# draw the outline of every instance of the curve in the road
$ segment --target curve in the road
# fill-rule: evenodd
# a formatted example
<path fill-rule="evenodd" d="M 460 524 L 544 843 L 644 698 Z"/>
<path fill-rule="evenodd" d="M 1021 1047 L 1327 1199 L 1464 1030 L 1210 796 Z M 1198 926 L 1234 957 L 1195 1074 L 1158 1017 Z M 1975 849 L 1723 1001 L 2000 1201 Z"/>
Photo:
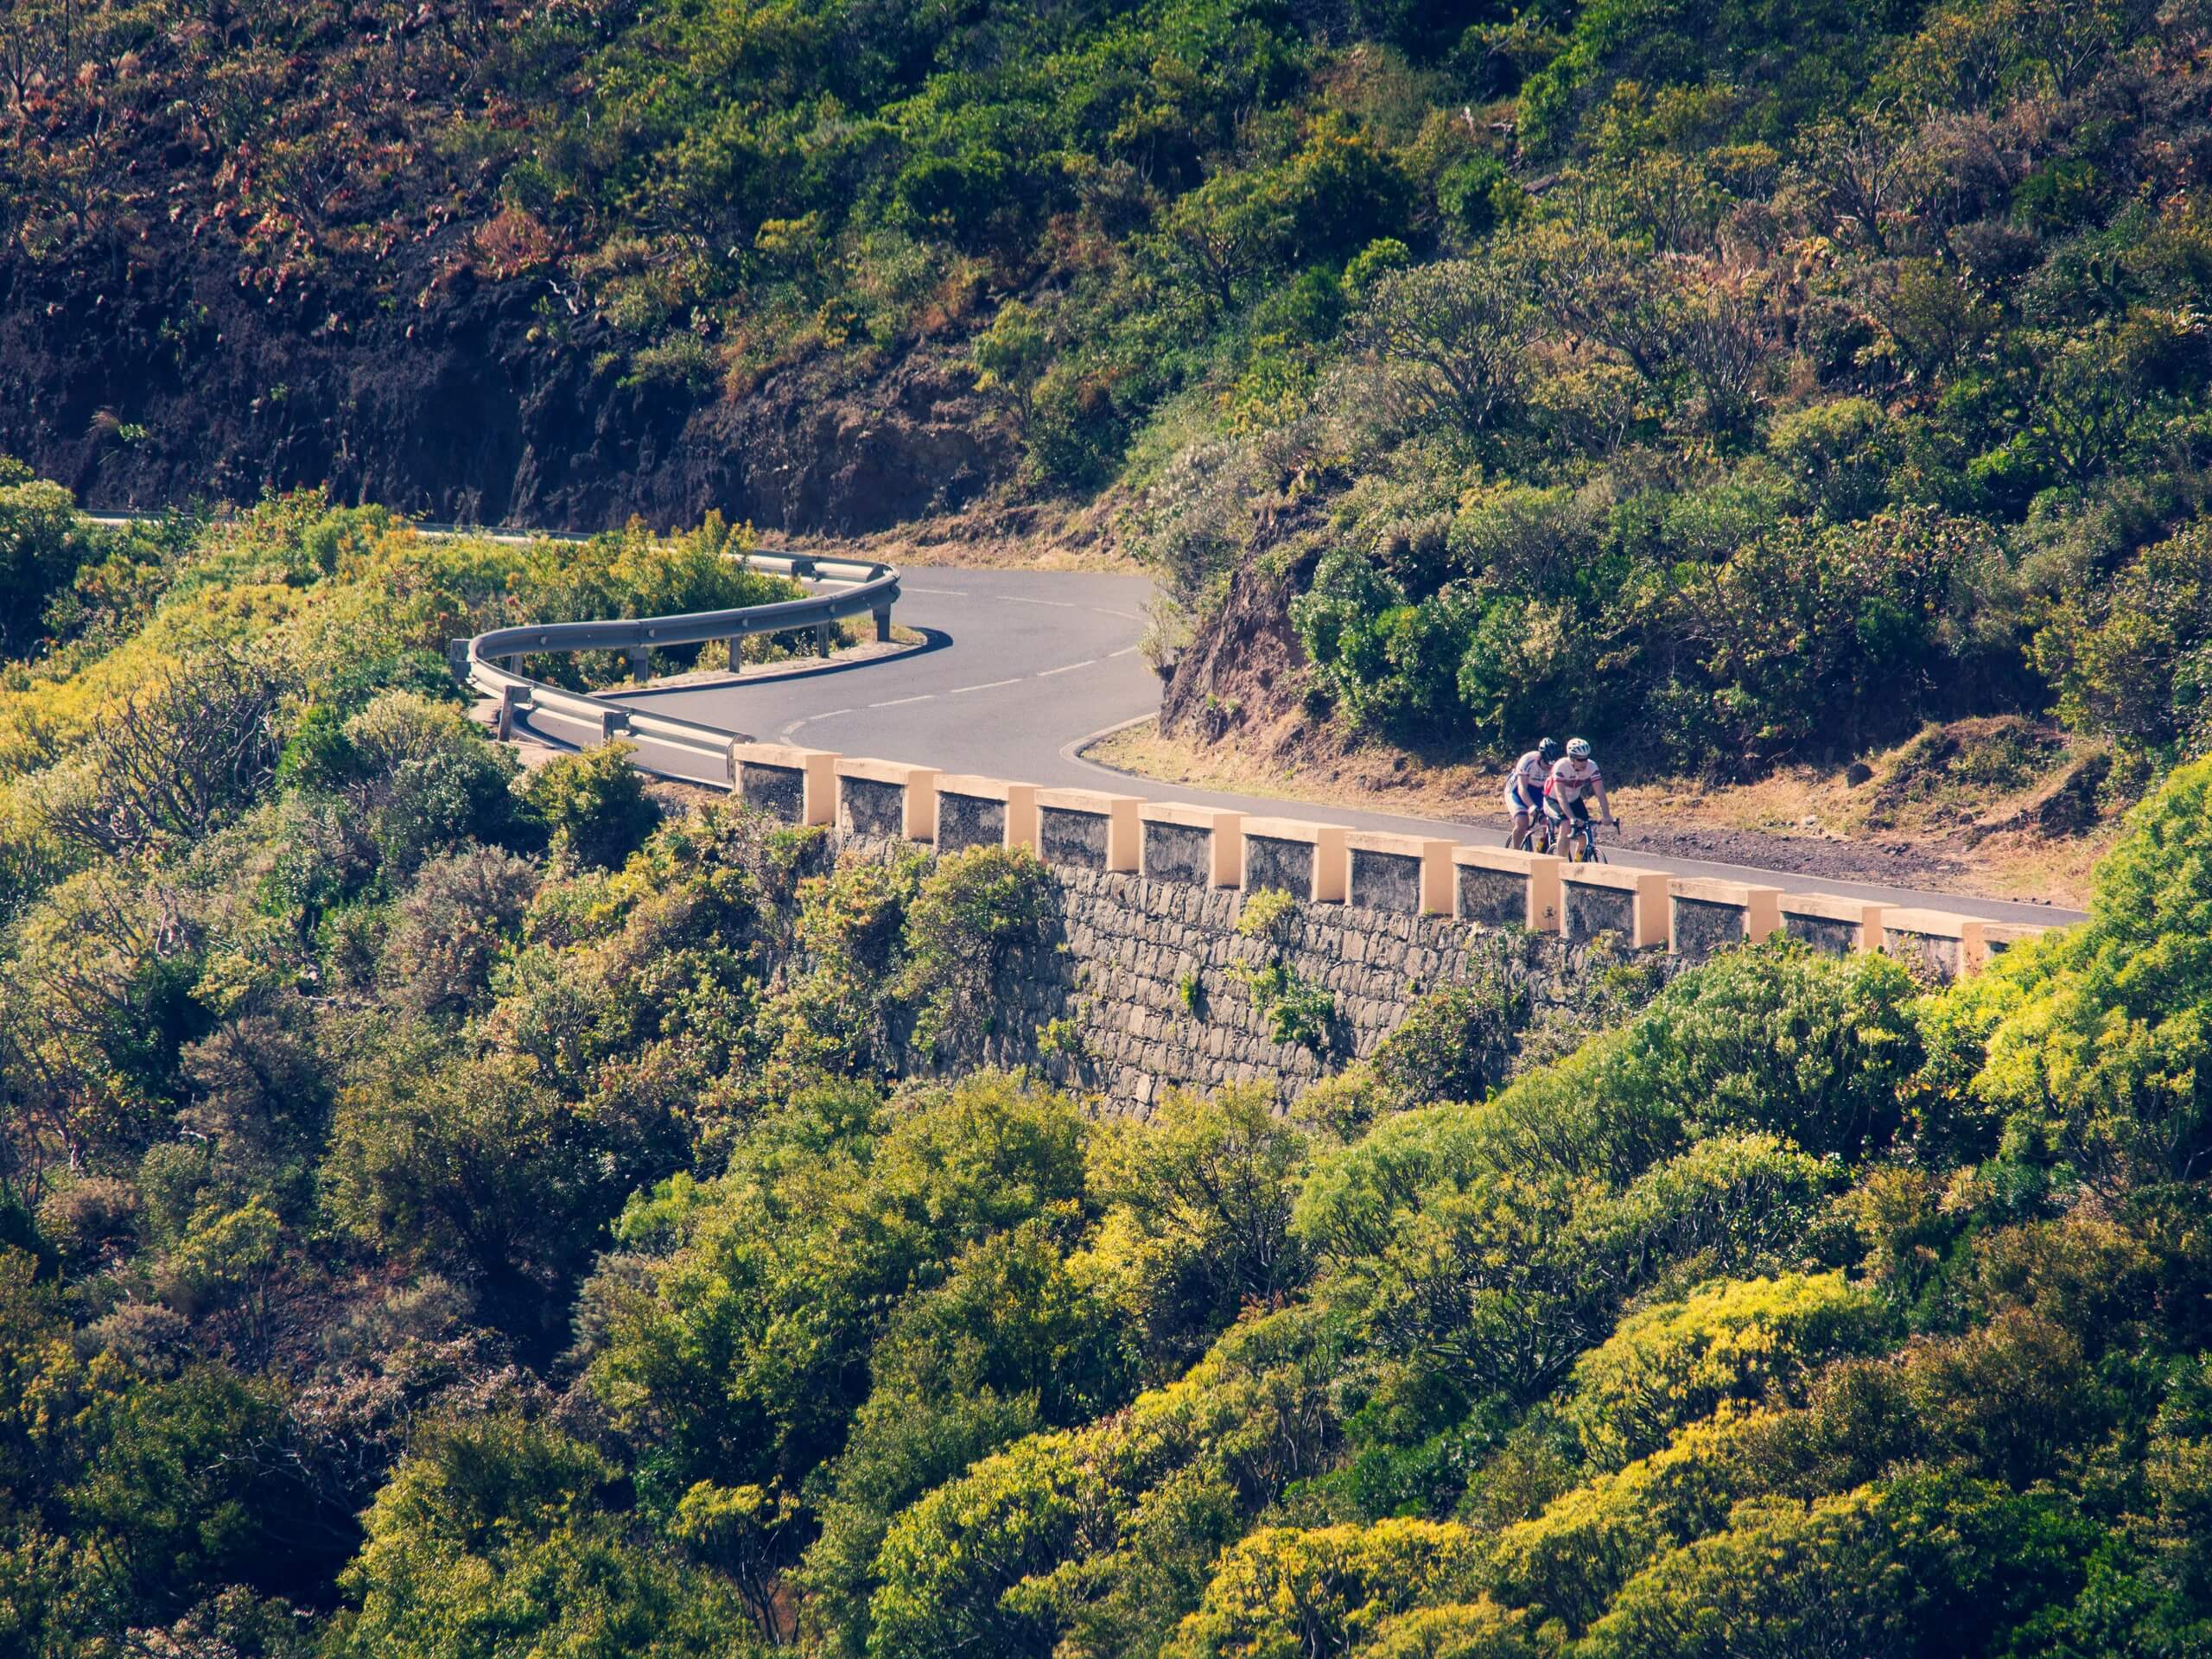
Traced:
<path fill-rule="evenodd" d="M 1449 836 L 1459 841 L 1488 841 L 1503 833 L 1503 820 L 1445 821 L 1183 786 L 1120 772 L 1084 759 L 1078 751 L 1100 732 L 1157 712 L 1160 683 L 1137 651 L 1150 584 L 1139 576 L 958 569 L 903 571 L 898 620 L 930 637 L 935 648 L 831 671 L 741 678 L 612 694 L 618 702 L 762 739 L 1048 785 L 1084 786 L 1276 816 L 1289 813 L 1365 828 Z M 1791 889 L 1933 907 L 1989 918 L 2052 924 L 2078 919 L 2078 912 L 1671 856 L 1635 849 L 1634 864 L 1681 875 L 1770 881 L 1785 879 Z M 647 763 L 679 775 L 701 776 L 696 758 L 652 753 Z"/>
<path fill-rule="evenodd" d="M 1462 841 L 1490 840 L 1503 832 L 1502 819 L 1448 821 L 1172 785 L 1087 761 L 1079 751 L 1103 733 L 1157 712 L 1159 683 L 1137 651 L 1151 584 L 1139 576 L 944 567 L 899 583 L 898 620 L 923 632 L 927 648 L 868 661 L 600 695 L 595 701 L 627 705 L 716 730 L 1049 785 L 1088 786 L 1275 816 L 1294 809 L 1356 827 L 1447 835 Z M 1982 918 L 2050 924 L 2081 919 L 2079 911 L 1682 858 L 1635 849 L 1637 864 L 1675 874 L 1744 880 L 1786 877 L 1792 888 L 1897 904 L 1919 904 Z M 662 745 L 639 733 L 639 761 L 658 772 L 721 785 L 697 747 Z M 522 542 L 546 535 L 583 540 L 577 533 L 423 524 L 423 532 Z M 528 715 L 523 723 L 542 739 L 569 746 L 579 740 L 575 725 Z M 121 524 L 159 516 L 136 512 L 92 515 L 98 522 Z"/>

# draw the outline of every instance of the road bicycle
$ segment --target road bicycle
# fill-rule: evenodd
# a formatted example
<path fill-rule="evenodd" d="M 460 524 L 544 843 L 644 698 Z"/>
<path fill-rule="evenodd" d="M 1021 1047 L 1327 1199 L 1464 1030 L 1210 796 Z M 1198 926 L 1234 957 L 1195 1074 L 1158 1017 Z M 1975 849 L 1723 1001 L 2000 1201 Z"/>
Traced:
<path fill-rule="evenodd" d="M 1599 820 L 1587 817 L 1570 817 L 1565 822 L 1563 840 L 1560 845 L 1560 854 L 1567 861 L 1575 863 L 1604 863 L 1607 861 L 1596 836 Z M 1614 826 L 1618 833 L 1619 821 L 1616 817 Z"/>
<path fill-rule="evenodd" d="M 1503 843 L 1508 849 L 1544 854 L 1552 853 L 1554 837 L 1552 827 L 1540 806 L 1535 814 L 1532 824 L 1524 839 L 1517 839 L 1510 823 Z"/>

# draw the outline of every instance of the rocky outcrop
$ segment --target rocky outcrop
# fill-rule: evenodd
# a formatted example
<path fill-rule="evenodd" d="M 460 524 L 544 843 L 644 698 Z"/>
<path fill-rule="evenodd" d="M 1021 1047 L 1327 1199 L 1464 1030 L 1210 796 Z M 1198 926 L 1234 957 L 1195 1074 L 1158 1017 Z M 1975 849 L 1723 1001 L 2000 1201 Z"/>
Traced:
<path fill-rule="evenodd" d="M 1247 563 L 1234 574 L 1221 607 L 1210 614 L 1180 656 L 1163 694 L 1160 728 L 1166 733 L 1211 743 L 1238 728 L 1268 722 L 1286 711 L 1307 659 L 1290 621 L 1289 603 L 1299 589 L 1294 574 L 1271 574 L 1255 563 Z"/>
<path fill-rule="evenodd" d="M 0 448 L 67 484 L 92 507 L 151 506 L 209 496 L 250 500 L 264 489 L 327 483 L 340 500 L 378 502 L 429 519 L 594 531 L 640 517 L 662 528 L 695 524 L 709 511 L 789 533 L 861 534 L 968 505 L 1009 476 L 1018 454 L 1011 432 L 972 384 L 957 341 L 909 343 L 880 354 L 814 353 L 735 397 L 718 385 L 627 384 L 632 344 L 593 317 L 569 318 L 565 301 L 542 278 L 481 283 L 467 272 L 433 281 L 422 270 L 384 284 L 421 302 L 339 289 L 269 296 L 240 285 L 233 264 L 207 253 L 129 269 L 105 289 L 51 282 L 38 268 L 0 264 Z"/>

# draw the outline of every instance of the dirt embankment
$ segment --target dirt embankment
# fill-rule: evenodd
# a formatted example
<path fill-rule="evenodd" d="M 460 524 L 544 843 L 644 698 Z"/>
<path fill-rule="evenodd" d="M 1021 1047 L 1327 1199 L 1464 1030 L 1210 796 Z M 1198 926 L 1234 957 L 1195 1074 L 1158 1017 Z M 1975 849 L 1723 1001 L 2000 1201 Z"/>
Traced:
<path fill-rule="evenodd" d="M 1160 730 L 1169 736 L 1200 744 L 1217 744 L 1235 736 L 1244 745 L 1262 738 L 1267 751 L 1294 760 L 1312 735 L 1296 715 L 1299 676 L 1308 661 L 1290 620 L 1289 606 L 1297 591 L 1295 574 L 1272 575 L 1249 560 L 1232 576 L 1223 604 L 1179 652 L 1162 696 Z"/>
<path fill-rule="evenodd" d="M 1607 766 L 1624 826 L 1619 848 L 1828 878 L 2078 906 L 2087 902 L 2094 863 L 2112 841 L 2126 791 L 2111 787 L 2112 757 L 2104 746 L 2016 715 L 1933 723 L 1902 743 L 1851 761 L 1777 767 L 1751 783 L 1720 785 Z M 1498 816 L 1499 768 L 1363 741 L 1306 709 L 1304 695 L 1306 659 L 1288 618 L 1300 573 L 1273 574 L 1248 559 L 1177 662 L 1156 722 L 1122 731 L 1089 751 L 1092 759 L 1141 774 L 1223 791 L 1481 823 Z"/>
<path fill-rule="evenodd" d="M 378 501 L 428 518 L 596 530 L 639 516 L 663 528 L 694 524 L 709 509 L 779 531 L 855 534 L 969 506 L 1010 476 L 1017 448 L 1002 419 L 974 390 L 959 347 L 934 342 L 866 358 L 816 353 L 733 398 L 717 385 L 626 384 L 630 354 L 604 322 L 571 316 L 562 293 L 540 276 L 493 283 L 464 268 L 441 275 L 428 251 L 408 251 L 406 272 L 335 273 L 307 288 L 270 295 L 240 284 L 236 257 L 207 248 L 118 264 L 113 282 L 68 282 L 0 258 L 0 448 L 67 484 L 90 506 L 153 505 L 209 496 L 250 500 L 264 488 L 327 483 L 340 499 Z"/>
<path fill-rule="evenodd" d="M 1875 801 L 1909 765 L 1926 735 L 1877 759 L 1872 778 L 1853 785 L 1847 772 L 1793 769 L 1750 785 L 1709 791 L 1666 779 L 1628 784 L 1614 794 L 1623 830 L 1607 843 L 1625 856 L 1641 851 L 1792 874 L 2076 907 L 2087 905 L 2091 870 L 2114 833 L 2111 807 L 2096 803 L 2094 780 L 2103 776 L 2101 752 L 2068 756 L 2030 785 L 1987 797 L 1980 811 L 1936 804 L 1878 828 Z M 1110 734 L 1085 750 L 1087 759 L 1144 777 L 1294 804 L 1332 804 L 1503 830 L 1497 775 L 1481 766 L 1424 766 L 1400 752 L 1344 748 L 1287 761 L 1275 754 L 1281 746 L 1233 740 L 1211 745 L 1166 734 L 1148 721 Z M 1962 798 L 1955 785 L 1939 784 L 1930 795 L 1951 802 Z"/>

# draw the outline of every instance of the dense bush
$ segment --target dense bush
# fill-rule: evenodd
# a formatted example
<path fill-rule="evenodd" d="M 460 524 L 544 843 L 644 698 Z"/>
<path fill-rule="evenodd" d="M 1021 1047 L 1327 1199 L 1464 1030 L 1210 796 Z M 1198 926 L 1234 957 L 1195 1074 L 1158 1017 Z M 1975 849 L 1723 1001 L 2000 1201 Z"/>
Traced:
<path fill-rule="evenodd" d="M 2198 741 L 2208 625 L 2187 572 L 2207 444 L 2202 16 L 2189 5 L 2028 8 L 2013 0 L 1761 10 L 1598 0 L 1516 21 L 1367 1 L 1305 13 L 1228 0 L 1010 14 L 641 0 L 586 23 L 543 8 L 380 4 L 346 29 L 297 28 L 294 10 L 252 0 L 205 32 L 178 5 L 22 0 L 7 19 L 0 195 L 19 292 L 92 296 L 40 328 L 99 329 L 189 383 L 219 351 L 224 323 L 195 301 L 114 304 L 115 252 L 171 272 L 212 249 L 251 302 L 324 338 L 491 285 L 534 317 L 526 344 L 616 391 L 684 412 L 823 353 L 867 379 L 914 353 L 969 368 L 1027 457 L 1019 488 L 1090 493 L 1117 480 L 1148 497 L 1130 520 L 1184 606 L 1211 613 L 1230 571 L 1255 556 L 1289 577 L 1312 677 L 1276 694 L 1332 708 L 1347 734 L 1495 757 L 1541 721 L 1592 726 L 1641 762 L 1734 772 L 1895 738 L 1927 717 L 2058 707 L 2164 765 Z M 67 528 L 48 486 L 0 480 L 1 649 L 101 628 L 168 549 Z M 725 603 L 747 577 L 711 558 L 631 560 L 616 543 L 530 561 L 533 615 Z M 162 440 L 130 396 L 92 414 L 87 447 L 117 455 Z M 359 523 L 300 551 L 342 561 L 372 527 Z"/>
<path fill-rule="evenodd" d="M 619 741 L 553 760 L 530 778 L 522 791 L 523 800 L 544 822 L 556 846 L 588 864 L 618 868 L 641 846 L 659 818 L 658 809 L 645 791 L 643 775 L 629 763 L 635 747 Z"/>
<path fill-rule="evenodd" d="M 880 368 L 925 334 L 957 334 L 1046 484 L 1128 479 L 1136 529 L 1185 604 L 1211 604 L 1248 559 L 1289 586 L 1313 710 L 1414 743 L 1495 747 L 1541 718 L 1608 727 L 1663 760 L 1732 770 L 1872 740 L 1936 712 L 2044 705 L 2172 767 L 2105 868 L 2090 921 L 1942 992 L 1887 962 L 1766 946 L 1587 1000 L 1594 1035 L 1538 1024 L 1510 974 L 1438 993 L 1376 1055 L 1282 1118 L 1251 1091 L 1163 1098 L 1152 1121 L 1102 1123 L 1073 1095 L 969 1060 L 1030 1053 L 996 989 L 1054 942 L 1048 881 L 1020 854 L 832 867 L 824 837 L 724 806 L 650 823 L 612 754 L 525 785 L 446 688 L 443 642 L 492 622 L 726 605 L 775 594 L 727 525 L 560 547 L 423 542 L 380 512 L 274 496 L 233 519 L 96 534 L 22 479 L 6 482 L 0 784 L 0 1645 L 40 1654 L 729 1653 L 1136 1655 L 2197 1654 L 2212 1643 L 2207 1207 L 2212 763 L 2180 759 L 2203 734 L 2203 18 L 2187 6 L 1732 10 L 1611 0 L 1505 21 L 1412 6 L 921 11 L 845 6 L 413 7 L 348 19 L 23 3 L 0 21 L 7 259 L 57 293 L 103 295 L 143 239 L 196 237 L 265 304 L 404 306 L 384 255 L 417 238 L 467 259 L 440 281 L 545 283 L 534 350 L 594 331 L 631 392 L 683 406 L 817 351 Z M 1281 906 L 1255 906 L 1246 944 L 1294 1041 L 1325 1035 L 1329 993 L 1289 975 Z M 137 316 L 189 372 L 213 343 L 181 305 Z M 582 683 L 617 663 L 533 664 Z"/>

